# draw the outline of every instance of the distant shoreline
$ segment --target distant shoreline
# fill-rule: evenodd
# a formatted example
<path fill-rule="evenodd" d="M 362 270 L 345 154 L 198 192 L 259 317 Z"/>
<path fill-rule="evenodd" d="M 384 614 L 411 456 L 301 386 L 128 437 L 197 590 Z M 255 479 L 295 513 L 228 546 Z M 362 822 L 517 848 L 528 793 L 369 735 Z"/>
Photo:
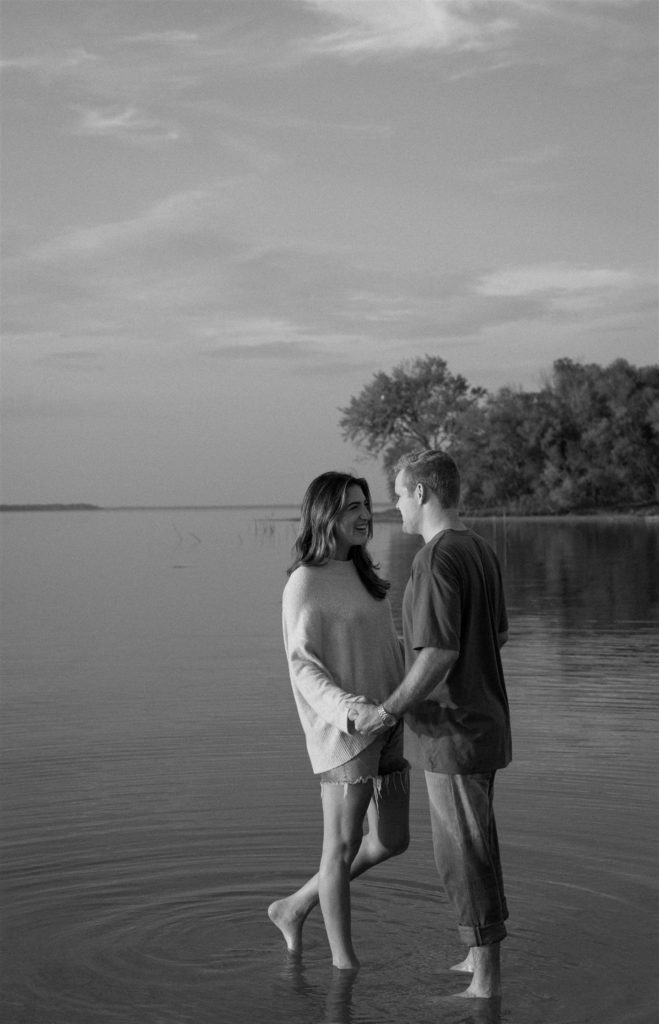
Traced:
<path fill-rule="evenodd" d="M 104 512 L 127 511 L 175 511 L 198 510 L 224 510 L 257 509 L 264 508 L 281 509 L 294 508 L 294 504 L 274 504 L 260 503 L 256 504 L 206 505 L 150 505 L 104 506 L 78 503 L 80 504 L 8 504 L 0 505 L 0 512 L 31 512 L 64 511 L 95 511 Z"/>
<path fill-rule="evenodd" d="M 0 504 L 0 512 L 108 512 L 131 511 L 190 511 L 278 509 L 290 509 L 297 507 L 293 504 L 280 504 L 184 505 L 103 506 L 86 503 L 65 504 L 60 502 L 49 504 Z M 567 510 L 559 512 L 548 510 L 531 513 L 521 513 L 511 510 L 498 508 L 465 509 L 461 510 L 462 517 L 470 519 L 492 518 L 541 519 L 580 518 L 613 516 L 620 517 L 659 518 L 659 503 L 645 503 L 637 505 Z M 376 522 L 400 522 L 400 515 L 394 507 L 386 509 L 374 510 L 373 517 Z M 293 518 L 299 518 L 297 513 Z"/>
<path fill-rule="evenodd" d="M 5 504 L 0 506 L 0 512 L 50 511 L 101 511 L 100 506 L 89 504 Z"/>

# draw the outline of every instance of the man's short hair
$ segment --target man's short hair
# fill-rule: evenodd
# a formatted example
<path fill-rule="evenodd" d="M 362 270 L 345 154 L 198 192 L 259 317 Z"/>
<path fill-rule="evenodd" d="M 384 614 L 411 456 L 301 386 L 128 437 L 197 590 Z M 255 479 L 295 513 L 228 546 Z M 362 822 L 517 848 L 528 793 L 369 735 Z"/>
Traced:
<path fill-rule="evenodd" d="M 395 467 L 397 472 L 404 471 L 404 482 L 410 492 L 420 483 L 429 488 L 437 497 L 443 509 L 457 508 L 460 498 L 460 477 L 457 465 L 451 456 L 441 450 L 423 449 L 402 456 Z"/>

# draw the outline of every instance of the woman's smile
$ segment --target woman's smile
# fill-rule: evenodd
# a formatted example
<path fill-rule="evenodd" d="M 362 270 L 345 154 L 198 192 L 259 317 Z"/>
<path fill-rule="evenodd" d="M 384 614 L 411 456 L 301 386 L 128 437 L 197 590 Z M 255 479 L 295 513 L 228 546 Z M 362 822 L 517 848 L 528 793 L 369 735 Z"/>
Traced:
<path fill-rule="evenodd" d="M 366 544 L 369 538 L 371 517 L 370 508 L 363 490 L 358 485 L 353 485 L 348 489 L 345 506 L 337 519 L 335 527 L 336 558 L 344 560 L 348 558 L 350 547 Z"/>

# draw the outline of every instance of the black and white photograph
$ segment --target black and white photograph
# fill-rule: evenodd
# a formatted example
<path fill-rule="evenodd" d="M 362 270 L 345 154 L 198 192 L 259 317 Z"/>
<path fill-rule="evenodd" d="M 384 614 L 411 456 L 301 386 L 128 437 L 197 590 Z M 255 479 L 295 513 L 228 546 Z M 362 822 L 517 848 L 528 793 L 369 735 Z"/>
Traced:
<path fill-rule="evenodd" d="M 4 1024 L 655 1024 L 659 1018 L 659 11 L 658 0 L 0 0 L 1 435 L 0 439 L 0 1018 Z"/>

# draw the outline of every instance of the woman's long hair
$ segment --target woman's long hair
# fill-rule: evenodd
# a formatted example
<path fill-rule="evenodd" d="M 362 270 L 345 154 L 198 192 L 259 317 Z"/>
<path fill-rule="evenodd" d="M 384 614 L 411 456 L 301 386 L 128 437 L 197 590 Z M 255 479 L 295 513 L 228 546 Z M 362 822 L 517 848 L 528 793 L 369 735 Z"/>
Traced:
<path fill-rule="evenodd" d="M 332 558 L 336 549 L 335 526 L 337 520 L 347 503 L 347 492 L 352 485 L 362 488 L 369 511 L 371 507 L 370 489 L 365 479 L 342 473 L 331 471 L 316 477 L 308 487 L 303 499 L 298 534 L 293 549 L 293 561 L 286 573 L 290 576 L 299 565 L 322 566 Z M 356 545 L 350 548 L 348 557 L 354 563 L 361 581 L 370 594 L 378 600 L 383 600 L 390 586 L 389 581 L 381 579 L 375 570 L 380 567 L 374 563 L 364 546 Z M 372 521 L 369 521 L 368 539 L 372 538 Z"/>

